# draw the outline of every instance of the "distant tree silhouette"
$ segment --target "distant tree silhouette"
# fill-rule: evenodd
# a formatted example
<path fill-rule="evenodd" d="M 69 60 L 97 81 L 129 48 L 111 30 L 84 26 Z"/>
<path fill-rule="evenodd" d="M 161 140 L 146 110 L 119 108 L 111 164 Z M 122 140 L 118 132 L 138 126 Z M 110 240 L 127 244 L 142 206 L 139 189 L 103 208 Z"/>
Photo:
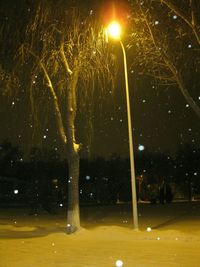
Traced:
<path fill-rule="evenodd" d="M 200 149 L 193 145 L 185 144 L 178 149 L 176 156 L 176 182 L 179 188 L 187 198 L 191 201 L 193 197 L 194 194 L 200 194 L 200 185 L 199 178 L 200 168 L 199 164 L 200 160 Z"/>
<path fill-rule="evenodd" d="M 14 174 L 17 164 L 20 160 L 22 157 L 22 153 L 18 147 L 13 145 L 10 141 L 6 140 L 4 140 L 0 145 L 0 169 L 1 175 L 6 175 L 11 176 Z"/>

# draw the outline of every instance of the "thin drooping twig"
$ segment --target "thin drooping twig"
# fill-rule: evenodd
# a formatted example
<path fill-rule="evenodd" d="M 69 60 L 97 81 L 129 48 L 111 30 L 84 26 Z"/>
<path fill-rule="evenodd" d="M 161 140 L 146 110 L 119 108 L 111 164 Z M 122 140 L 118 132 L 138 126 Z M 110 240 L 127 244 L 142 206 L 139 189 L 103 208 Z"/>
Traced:
<path fill-rule="evenodd" d="M 167 55 L 163 49 L 159 49 L 159 52 L 169 70 L 171 71 L 178 86 L 186 100 L 190 105 L 191 107 L 195 112 L 200 119 L 200 108 L 193 99 L 190 95 L 181 77 L 179 72 L 176 67 Z M 142 11 L 144 18 L 150 34 L 151 36 L 151 38 L 155 47 L 156 50 L 159 46 L 152 30 L 146 16 Z"/>
<path fill-rule="evenodd" d="M 196 25 L 194 18 L 194 13 L 192 13 L 191 23 L 190 21 L 182 11 L 176 6 L 167 0 L 160 0 L 161 2 L 162 3 L 163 3 L 170 9 L 178 16 L 184 20 L 185 22 L 192 30 L 199 45 L 200 45 L 200 34 Z"/>
<path fill-rule="evenodd" d="M 44 75 L 47 81 L 48 86 L 50 90 L 53 100 L 54 108 L 56 115 L 56 120 L 58 125 L 58 129 L 61 136 L 63 142 L 66 143 L 67 143 L 67 140 L 65 132 L 61 114 L 58 102 L 58 99 L 56 94 L 52 83 L 49 75 L 44 64 L 32 50 L 28 50 L 28 51 L 37 61 L 44 73 Z"/>

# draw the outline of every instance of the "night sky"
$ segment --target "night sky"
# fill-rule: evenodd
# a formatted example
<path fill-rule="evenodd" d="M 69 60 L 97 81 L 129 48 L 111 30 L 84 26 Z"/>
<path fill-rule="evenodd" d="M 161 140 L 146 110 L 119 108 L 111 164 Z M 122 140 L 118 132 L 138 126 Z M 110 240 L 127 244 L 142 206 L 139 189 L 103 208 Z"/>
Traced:
<path fill-rule="evenodd" d="M 181 144 L 188 143 L 192 145 L 200 146 L 200 138 L 199 119 L 194 112 L 188 105 L 178 90 L 174 89 L 163 90 L 163 88 L 159 88 L 152 84 L 148 83 L 144 84 L 141 88 L 135 88 L 132 85 L 134 77 L 130 71 L 129 78 L 131 97 L 133 134 L 134 140 L 135 150 L 137 150 L 139 145 L 144 145 L 145 149 L 156 152 L 167 152 L 174 153 Z M 116 154 L 123 156 L 128 156 L 128 148 L 127 137 L 128 139 L 125 94 L 125 89 L 121 85 L 114 93 L 110 94 L 109 100 L 101 99 L 101 105 L 93 116 L 93 132 L 92 143 L 90 149 L 92 155 L 107 157 Z M 17 144 L 24 150 L 29 149 L 33 145 L 37 145 L 34 142 L 34 132 L 32 124 L 29 123 L 29 115 L 26 111 L 27 107 L 22 98 L 8 100 L 3 103 L 0 112 L 1 125 L 0 140 L 8 139 Z M 55 123 L 53 115 L 51 121 L 47 123 L 47 127 L 36 134 L 37 144 L 44 145 L 51 149 L 62 151 L 61 144 L 55 130 Z M 85 134 L 82 134 L 82 129 L 88 130 L 80 121 L 78 134 L 80 137 L 80 141 L 84 143 Z"/>
<path fill-rule="evenodd" d="M 127 50 L 129 77 L 129 81 L 131 104 L 134 145 L 135 152 L 140 148 L 154 152 L 168 152 L 171 154 L 175 153 L 179 146 L 186 143 L 199 147 L 200 145 L 200 120 L 185 100 L 178 89 L 174 86 L 163 87 L 158 84 L 152 79 L 137 74 L 130 66 L 131 56 Z M 101 97 L 97 95 L 95 101 L 100 105 L 95 107 L 92 114 L 93 128 L 93 133 L 91 137 L 91 147 L 88 146 L 87 137 L 90 133 L 84 118 L 85 112 L 78 115 L 77 122 L 77 131 L 78 141 L 83 144 L 82 155 L 87 156 L 85 155 L 108 157 L 114 154 L 124 157 L 129 156 L 125 94 L 125 90 L 123 70 L 123 66 L 120 66 L 118 72 L 115 90 Z M 55 150 L 63 156 L 63 149 L 56 129 L 54 116 L 48 109 L 49 117 L 35 132 L 30 116 L 30 111 L 27 94 L 23 91 L 16 97 L 10 97 L 1 96 L 0 121 L 1 126 L 0 139 L 1 143 L 5 138 L 18 145 L 26 155 L 31 147 L 37 145 L 46 147 Z M 118 51 L 117 56 L 121 65 L 122 65 L 122 53 Z M 200 92 L 197 101 L 200 105 Z M 192 49 L 189 45 L 188 49 Z"/>

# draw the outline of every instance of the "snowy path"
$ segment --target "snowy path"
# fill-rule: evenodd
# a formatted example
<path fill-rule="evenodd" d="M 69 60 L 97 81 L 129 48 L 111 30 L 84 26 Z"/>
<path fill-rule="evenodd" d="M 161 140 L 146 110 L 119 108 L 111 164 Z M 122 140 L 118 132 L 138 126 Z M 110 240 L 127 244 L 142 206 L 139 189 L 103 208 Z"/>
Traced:
<path fill-rule="evenodd" d="M 66 235 L 65 230 L 66 219 L 63 211 L 56 215 L 50 216 L 44 212 L 40 215 L 35 217 L 27 215 L 27 210 L 19 209 L 0 209 L 0 267 L 100 267 L 108 267 L 115 266 L 117 260 L 123 260 L 123 267 L 158 267 L 162 266 L 183 267 L 200 267 L 200 203 L 181 203 L 161 206 L 157 205 L 153 206 L 148 204 L 143 204 L 139 205 L 139 215 L 140 231 L 133 231 L 131 223 L 131 207 L 127 205 L 110 206 L 100 207 L 85 207 L 81 209 L 82 213 L 82 224 L 84 228 L 78 233 L 74 235 Z M 147 227 L 151 227 L 153 231 L 146 231 Z"/>

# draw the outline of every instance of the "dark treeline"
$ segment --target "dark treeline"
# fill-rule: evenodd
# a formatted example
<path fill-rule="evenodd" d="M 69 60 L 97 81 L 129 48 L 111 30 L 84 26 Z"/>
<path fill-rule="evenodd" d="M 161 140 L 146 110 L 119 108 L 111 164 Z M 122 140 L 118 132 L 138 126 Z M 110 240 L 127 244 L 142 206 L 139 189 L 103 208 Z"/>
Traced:
<path fill-rule="evenodd" d="M 67 184 L 68 186 L 67 160 L 62 160 L 56 150 L 43 150 L 36 147 L 31 149 L 28 161 L 23 160 L 23 154 L 20 149 L 8 141 L 3 141 L 0 146 L 0 195 L 1 201 L 9 201 L 18 200 L 23 202 L 28 200 L 30 202 L 41 195 L 44 198 L 51 195 L 55 203 L 65 205 L 67 201 Z M 170 187 L 171 195 L 169 202 L 174 198 L 182 198 L 190 200 L 200 197 L 200 182 L 199 178 L 200 168 L 200 150 L 190 145 L 183 145 L 178 150 L 176 154 L 173 158 L 167 154 L 144 151 L 136 153 L 135 160 L 136 171 L 137 191 L 138 200 L 149 200 L 153 202 L 162 201 L 159 195 L 164 184 Z M 120 158 L 118 155 L 114 155 L 108 159 L 100 158 L 90 159 L 81 159 L 80 166 L 80 180 L 79 184 L 80 192 L 80 201 L 82 204 L 87 203 L 114 204 L 121 201 L 131 201 L 131 189 L 129 159 Z"/>

